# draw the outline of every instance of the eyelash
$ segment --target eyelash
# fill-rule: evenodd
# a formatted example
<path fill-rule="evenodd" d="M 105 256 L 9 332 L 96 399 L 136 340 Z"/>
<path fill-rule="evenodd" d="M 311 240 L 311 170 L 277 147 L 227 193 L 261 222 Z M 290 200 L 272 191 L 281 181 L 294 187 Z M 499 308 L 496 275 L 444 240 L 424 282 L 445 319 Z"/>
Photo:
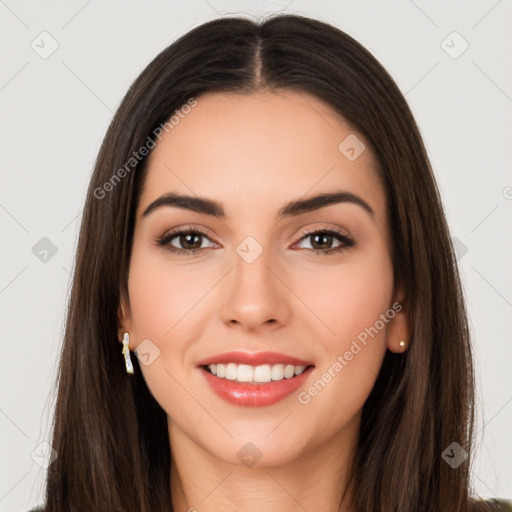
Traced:
<path fill-rule="evenodd" d="M 333 235 L 343 244 L 337 247 L 326 250 L 316 249 L 306 249 L 318 256 L 322 255 L 327 256 L 339 253 L 345 250 L 349 249 L 355 245 L 355 241 L 335 228 L 317 229 L 319 228 L 305 232 L 299 240 L 299 242 L 308 237 L 317 234 L 322 234 Z M 207 234 L 196 228 L 190 227 L 185 229 L 172 232 L 165 235 L 157 239 L 157 245 L 165 248 L 173 253 L 188 256 L 192 256 L 205 249 L 204 248 L 186 249 L 180 249 L 169 245 L 170 241 L 180 235 L 193 234 L 199 235 L 208 238 Z"/>

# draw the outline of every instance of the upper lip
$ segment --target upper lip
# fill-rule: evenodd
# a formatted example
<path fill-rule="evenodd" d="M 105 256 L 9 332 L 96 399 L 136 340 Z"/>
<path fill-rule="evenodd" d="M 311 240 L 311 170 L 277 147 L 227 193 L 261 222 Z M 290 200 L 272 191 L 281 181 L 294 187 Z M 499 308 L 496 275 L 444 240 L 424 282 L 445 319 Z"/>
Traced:
<path fill-rule="evenodd" d="M 276 364 L 287 364 L 297 366 L 309 366 L 314 364 L 308 361 L 299 359 L 285 354 L 268 351 L 253 353 L 238 351 L 231 351 L 212 356 L 198 362 L 196 366 L 206 366 L 212 364 L 225 364 L 229 363 L 244 364 L 255 366 L 267 364 L 271 365 Z"/>

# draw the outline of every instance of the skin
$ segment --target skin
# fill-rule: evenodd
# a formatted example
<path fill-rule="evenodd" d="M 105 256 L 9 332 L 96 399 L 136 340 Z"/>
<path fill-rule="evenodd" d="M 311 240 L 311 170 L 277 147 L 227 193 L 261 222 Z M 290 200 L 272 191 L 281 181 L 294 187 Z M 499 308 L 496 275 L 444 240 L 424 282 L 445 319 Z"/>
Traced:
<path fill-rule="evenodd" d="M 385 192 L 378 177 L 376 160 L 364 138 L 322 101 L 310 95 L 289 91 L 250 94 L 209 93 L 199 97 L 197 105 L 160 141 L 152 153 L 137 213 L 128 284 L 129 297 L 124 298 L 119 315 L 119 339 L 129 331 L 131 350 L 148 338 L 161 353 L 149 366 L 140 365 L 149 388 L 167 414 L 173 462 L 171 481 L 173 507 L 181 512 L 193 507 L 199 511 L 314 510 L 318 512 L 349 511 L 347 498 L 339 505 L 340 492 L 357 439 L 362 407 L 373 386 L 386 350 L 401 353 L 400 340 L 408 340 L 403 294 L 399 288 L 395 293 Z M 250 352 L 276 351 L 314 362 L 315 368 L 300 392 L 308 389 L 351 345 L 356 336 L 377 321 L 397 301 L 404 306 L 307 405 L 298 401 L 296 392 L 272 406 L 251 408 L 233 405 L 216 396 L 205 384 L 196 363 L 209 356 L 238 349 Z M 276 219 L 277 212 L 288 202 L 342 189 L 363 198 L 375 212 L 373 216 L 354 203 L 338 203 L 296 216 Z M 164 206 L 142 218 L 142 212 L 156 199 L 168 191 L 209 198 L 221 203 L 227 215 L 223 220 L 176 207 Z M 331 255 L 315 254 L 312 249 L 320 246 L 305 230 L 337 227 L 356 241 L 355 246 Z M 178 236 L 169 243 L 178 248 L 203 247 L 200 253 L 189 256 L 174 254 L 155 241 L 175 228 L 186 229 L 192 224 L 207 235 L 188 245 Z M 350 134 L 356 134 L 367 146 L 357 159 L 350 162 L 337 146 Z M 247 236 L 252 236 L 264 250 L 250 265 L 235 250 Z M 236 454 L 249 441 L 261 451 L 261 459 L 252 467 L 245 466 Z M 320 252 L 343 243 L 333 237 Z"/>

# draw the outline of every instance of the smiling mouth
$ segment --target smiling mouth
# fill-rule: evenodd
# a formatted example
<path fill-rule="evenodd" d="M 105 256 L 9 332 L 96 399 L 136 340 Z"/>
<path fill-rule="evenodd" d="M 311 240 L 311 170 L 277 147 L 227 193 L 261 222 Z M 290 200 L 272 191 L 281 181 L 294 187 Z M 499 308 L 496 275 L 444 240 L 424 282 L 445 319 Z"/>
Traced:
<path fill-rule="evenodd" d="M 218 364 L 201 365 L 202 369 L 215 377 L 236 383 L 245 384 L 263 385 L 272 382 L 294 379 L 302 374 L 308 369 L 313 367 L 313 365 L 301 366 L 303 365 L 277 364 L 266 364 L 255 366 L 244 364 L 229 363 L 224 364 Z"/>

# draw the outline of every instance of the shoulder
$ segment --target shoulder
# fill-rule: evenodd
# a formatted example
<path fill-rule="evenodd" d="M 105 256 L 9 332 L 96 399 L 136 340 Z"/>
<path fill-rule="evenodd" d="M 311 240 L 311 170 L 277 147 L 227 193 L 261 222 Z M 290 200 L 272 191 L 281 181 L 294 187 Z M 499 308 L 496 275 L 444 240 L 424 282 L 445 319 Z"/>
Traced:
<path fill-rule="evenodd" d="M 487 500 L 473 500 L 468 510 L 470 512 L 512 512 L 512 501 L 505 500 L 501 499 L 491 499 Z"/>

